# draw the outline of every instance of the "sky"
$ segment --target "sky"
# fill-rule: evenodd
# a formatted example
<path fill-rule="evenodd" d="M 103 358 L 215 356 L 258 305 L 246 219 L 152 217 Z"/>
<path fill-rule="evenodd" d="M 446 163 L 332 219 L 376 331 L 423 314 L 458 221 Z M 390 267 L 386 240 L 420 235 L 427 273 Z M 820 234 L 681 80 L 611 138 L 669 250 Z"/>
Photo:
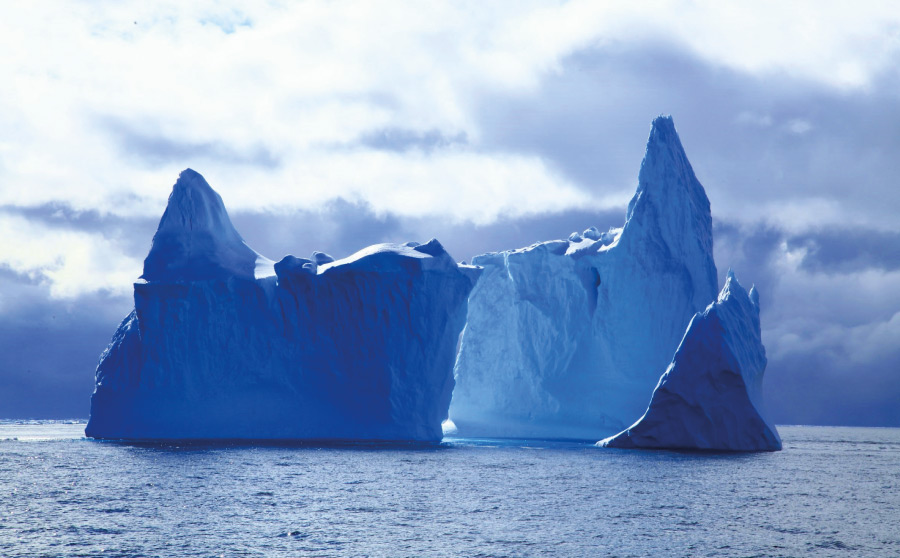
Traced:
<path fill-rule="evenodd" d="M 891 2 L 566 2 L 120 2 L 5 3 L 0 8 L 0 241 L 0 418 L 86 418 L 97 359 L 133 303 L 132 288 L 178 172 L 193 167 L 221 194 L 236 226 L 250 246 L 272 259 L 320 250 L 341 258 L 375 242 L 439 239 L 456 259 L 568 236 L 572 231 L 623 225 L 626 202 L 634 192 L 651 120 L 671 113 L 690 160 L 711 201 L 720 285 L 730 265 L 743 284 L 756 284 L 761 294 L 763 337 L 769 360 L 764 387 L 771 417 L 779 424 L 900 425 L 900 13 Z"/>

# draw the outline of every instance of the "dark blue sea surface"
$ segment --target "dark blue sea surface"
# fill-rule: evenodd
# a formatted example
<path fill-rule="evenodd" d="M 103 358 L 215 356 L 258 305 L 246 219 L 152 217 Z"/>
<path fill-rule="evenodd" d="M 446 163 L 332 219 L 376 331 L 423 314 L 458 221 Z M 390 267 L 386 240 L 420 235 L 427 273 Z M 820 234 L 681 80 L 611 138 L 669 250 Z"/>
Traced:
<path fill-rule="evenodd" d="M 584 443 L 449 439 L 439 446 L 344 445 L 324 447 L 140 446 L 83 439 L 83 424 L 0 422 L 0 557 L 79 556 L 565 556 L 900 556 L 900 429 L 781 427 L 785 451 L 759 454 L 707 454 L 600 449 Z"/>

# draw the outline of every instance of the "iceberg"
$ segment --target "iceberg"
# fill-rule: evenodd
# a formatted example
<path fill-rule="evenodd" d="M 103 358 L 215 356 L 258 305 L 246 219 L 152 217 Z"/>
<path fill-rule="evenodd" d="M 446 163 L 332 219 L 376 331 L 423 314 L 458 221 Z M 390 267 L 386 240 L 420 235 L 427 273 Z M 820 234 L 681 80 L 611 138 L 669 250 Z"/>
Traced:
<path fill-rule="evenodd" d="M 763 416 L 761 384 L 767 361 L 760 334 L 759 301 L 755 286 L 748 294 L 730 270 L 725 284 L 717 300 L 692 319 L 671 363 L 661 377 L 643 416 L 630 427 L 617 435 L 598 442 L 597 446 L 620 448 L 688 449 L 724 451 L 776 451 L 782 449 L 782 443 L 775 426 Z"/>
<path fill-rule="evenodd" d="M 595 440 L 621 431 L 646 409 L 647 399 L 695 313 L 704 309 L 718 292 L 717 273 L 712 251 L 712 224 L 709 201 L 688 160 L 671 118 L 662 116 L 654 120 L 639 173 L 637 190 L 628 205 L 624 226 L 603 232 L 593 227 L 562 240 L 537 243 L 526 248 L 476 256 L 471 263 L 485 268 L 470 296 L 467 320 L 455 366 L 456 383 L 449 414 L 460 436 L 557 438 Z"/>
<path fill-rule="evenodd" d="M 124 319 L 100 359 L 86 432 L 88 437 L 131 440 L 216 439 L 299 440 L 326 439 L 435 441 L 441 438 L 454 384 L 453 367 L 459 336 L 466 320 L 467 298 L 481 270 L 456 263 L 438 242 L 374 245 L 339 261 L 320 251 L 307 258 L 288 256 L 275 263 L 248 247 L 230 221 L 221 198 L 197 172 L 187 168 L 175 183 L 145 263 L 142 278 L 134 286 L 134 310 Z"/>

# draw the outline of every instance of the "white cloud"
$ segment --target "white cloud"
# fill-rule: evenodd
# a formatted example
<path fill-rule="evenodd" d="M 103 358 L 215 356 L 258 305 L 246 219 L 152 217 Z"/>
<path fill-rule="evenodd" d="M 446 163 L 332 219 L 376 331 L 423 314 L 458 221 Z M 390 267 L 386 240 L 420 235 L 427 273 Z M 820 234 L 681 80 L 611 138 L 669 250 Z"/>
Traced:
<path fill-rule="evenodd" d="M 97 124 L 99 119 L 114 118 L 143 134 L 196 145 L 218 142 L 239 153 L 264 148 L 288 167 L 274 174 L 267 167 L 239 173 L 256 188 L 283 190 L 310 183 L 332 169 L 331 164 L 316 165 L 323 146 L 352 143 L 362 134 L 386 127 L 465 133 L 476 152 L 480 131 L 472 113 L 472 100 L 486 90 L 528 91 L 568 53 L 592 44 L 662 39 L 681 43 L 711 62 L 753 72 L 788 71 L 830 83 L 862 85 L 897 52 L 896 15 L 886 3 L 869 3 L 851 10 L 819 3 L 753 5 L 665 2 L 632 6 L 579 1 L 564 3 L 433 3 L 416 11 L 399 2 L 309 2 L 288 5 L 258 4 L 252 10 L 216 2 L 166 3 L 9 4 L 0 18 L 0 49 L 17 54 L 0 59 L 0 81 L 14 85 L 0 90 L 0 180 L 7 185 L 0 193 L 0 204 L 33 205 L 50 201 L 69 201 L 75 208 L 127 213 L 143 207 L 122 200 L 158 199 L 180 167 L 197 161 L 170 161 L 169 166 L 148 165 L 122 154 L 123 140 Z M 373 196 L 392 187 L 397 170 L 372 164 L 379 156 L 359 149 L 358 160 L 368 159 L 364 180 Z M 416 172 L 436 189 L 446 168 L 445 158 L 412 157 Z M 511 199 L 489 197 L 459 207 L 495 205 L 485 213 L 498 215 Z M 488 155 L 495 165 L 509 164 L 511 175 L 532 161 Z M 561 198 L 572 186 L 547 173 L 537 179 L 545 186 L 557 183 Z M 473 175 L 488 164 L 471 155 L 454 162 L 474 165 L 462 175 Z M 341 185 L 328 184 L 315 198 L 349 194 Z M 458 207 L 422 204 L 423 214 Z M 422 197 L 436 202 L 457 193 L 453 187 L 442 195 Z M 227 159 L 206 162 L 227 169 Z M 390 165 L 405 164 L 405 159 L 393 158 Z M 847 68 L 837 77 L 833 68 Z"/>
<path fill-rule="evenodd" d="M 540 158 L 508 155 L 486 155 L 464 149 L 450 149 L 430 154 L 419 151 L 400 153 L 367 150 L 347 153 L 316 153 L 313 161 L 298 161 L 283 172 L 276 172 L 276 183 L 287 187 L 248 188 L 243 174 L 213 172 L 207 177 L 219 189 L 228 205 L 260 211 L 285 211 L 285 207 L 315 207 L 327 201 L 338 190 L 346 199 L 366 201 L 377 214 L 391 213 L 407 217 L 444 215 L 478 224 L 488 224 L 500 217 L 518 217 L 535 213 L 560 211 L 571 207 L 602 208 L 621 200 L 596 199 L 569 184 L 546 166 Z M 365 180 L 377 175 L 378 181 Z"/>
<path fill-rule="evenodd" d="M 900 291 L 896 288 L 900 281 L 900 271 L 884 271 L 870 268 L 847 274 L 830 274 L 805 271 L 800 267 L 804 254 L 804 249 L 792 251 L 783 243 L 772 264 L 777 281 L 773 293 L 761 293 L 779 302 L 768 307 L 762 318 L 764 329 L 763 336 L 771 359 L 780 359 L 793 354 L 821 354 L 832 355 L 854 365 L 876 361 L 897 350 L 900 339 Z"/>
<path fill-rule="evenodd" d="M 764 223 L 773 228 L 792 234 L 798 234 L 830 228 L 852 228 L 856 227 L 881 231 L 896 231 L 898 226 L 896 220 L 875 218 L 880 211 L 889 212 L 892 208 L 850 206 L 845 199 L 839 199 L 835 196 L 812 195 L 804 196 L 798 194 L 789 196 L 786 192 L 781 200 L 770 194 L 767 199 L 759 196 L 753 191 L 739 193 L 742 195 L 719 195 L 715 188 L 721 184 L 711 180 L 707 185 L 713 204 L 713 215 L 717 220 L 752 227 L 760 223 Z"/>
<path fill-rule="evenodd" d="M 748 111 L 740 112 L 734 121 L 738 124 L 749 125 L 764 128 L 770 127 L 773 123 L 773 118 L 769 115 L 758 114 Z"/>
<path fill-rule="evenodd" d="M 825 355 L 833 360 L 836 368 L 845 367 L 848 373 L 858 367 L 880 362 L 900 351 L 900 311 L 887 319 L 877 319 L 870 322 L 856 325 L 847 325 L 799 317 L 766 330 L 763 334 L 771 359 L 782 359 L 795 355 Z"/>
<path fill-rule="evenodd" d="M 118 295 L 129 294 L 132 284 L 141 273 L 142 265 L 141 261 L 126 255 L 116 243 L 98 234 L 45 227 L 18 216 L 0 213 L 0 238 L 4 239 L 0 247 L 0 265 L 32 279 L 49 285 L 51 298 L 71 298 L 94 292 L 105 291 Z"/>
<path fill-rule="evenodd" d="M 7 3 L 0 7 L 0 51 L 15 54 L 0 59 L 0 205 L 34 206 L 62 202 L 76 209 L 128 216 L 158 216 L 177 173 L 188 165 L 205 174 L 232 210 L 288 211 L 314 207 L 338 196 L 367 202 L 377 211 L 410 216 L 437 216 L 483 224 L 497 219 L 577 207 L 604 207 L 621 202 L 621 190 L 587 194 L 536 155 L 484 151 L 474 106 L 484 93 L 524 94 L 535 89 L 546 74 L 558 71 L 562 57 L 592 45 L 654 41 L 681 45 L 712 64 L 754 73 L 786 73 L 841 88 L 862 88 L 897 56 L 900 17 L 890 2 L 867 2 L 849 9 L 838 3 L 775 3 L 664 2 L 621 4 L 578 0 L 571 2 L 434 2 L 412 8 L 408 3 L 355 1 L 243 5 L 210 1 L 196 2 Z M 74 251 L 49 250 L 45 256 L 24 255 L 4 240 L 0 264 L 52 280 L 57 297 L 77 292 L 76 278 L 97 286 L 94 273 L 112 264 L 129 285 L 134 265 L 101 236 L 42 229 L 33 238 Z M 468 144 L 427 151 L 386 152 L 354 145 L 362 135 L 389 128 L 467 137 Z M 274 164 L 250 165 L 254 153 L 264 153 Z M 746 122 L 769 125 L 771 116 L 749 115 Z M 806 131 L 802 123 L 793 123 L 795 133 Z"/>
<path fill-rule="evenodd" d="M 813 129 L 813 125 L 809 121 L 802 119 L 791 119 L 787 124 L 787 129 L 792 133 L 798 135 L 802 135 L 808 132 Z"/>
<path fill-rule="evenodd" d="M 900 16 L 895 3 L 888 1 L 864 1 L 851 5 L 841 2 L 805 0 L 787 3 L 773 0 L 740 3 L 708 1 L 679 2 L 676 17 L 673 3 L 666 3 L 669 8 L 660 18 L 668 19 L 674 35 L 702 57 L 725 66 L 749 72 L 780 72 L 804 77 L 841 88 L 864 88 L 876 74 L 886 67 L 893 65 L 900 46 Z"/>
<path fill-rule="evenodd" d="M 305 193 L 279 201 L 279 206 L 364 194 L 375 207 L 383 207 L 397 189 L 418 198 L 417 214 L 450 212 L 452 218 L 478 221 L 514 209 L 526 213 L 583 202 L 571 184 L 552 174 L 535 158 L 470 154 L 390 156 L 364 149 L 331 153 L 324 147 L 352 143 L 364 133 L 387 127 L 465 132 L 474 141 L 479 132 L 466 107 L 473 88 L 527 86 L 558 52 L 551 46 L 520 57 L 515 35 L 496 45 L 485 43 L 504 19 L 493 13 L 475 17 L 450 5 L 434 5 L 434 12 L 423 16 L 401 4 L 354 3 L 335 8 L 332 4 L 308 3 L 288 9 L 270 7 L 250 16 L 252 27 L 236 25 L 232 34 L 207 21 L 244 20 L 244 15 L 210 4 L 200 8 L 119 6 L 61 5 L 42 13 L 27 8 L 17 17 L 6 17 L 5 47 L 22 55 L 3 59 L 0 75 L 17 86 L 0 92 L 0 104 L 16 108 L 3 123 L 2 181 L 13 186 L 0 191 L 0 204 L 31 205 L 61 200 L 76 208 L 123 214 L 154 213 L 178 171 L 188 165 L 242 177 L 242 189 L 251 186 L 262 199 L 303 188 Z M 164 158 L 165 166 L 144 164 L 138 159 L 155 146 L 128 145 L 127 139 L 109 131 L 110 120 L 146 138 L 188 145 L 222 144 L 238 154 L 263 148 L 279 160 L 283 169 L 255 168 L 195 153 L 181 158 Z M 453 176 L 478 179 L 481 172 L 495 195 L 483 197 L 474 185 L 461 187 L 448 179 Z M 239 209 L 264 203 L 249 195 L 232 197 L 231 205 Z M 471 197 L 459 203 L 445 203 L 467 189 Z M 423 191 L 417 193 L 404 177 L 415 176 Z M 532 201 L 528 184 L 540 184 L 540 195 Z M 515 181 L 501 189 L 495 182 L 501 175 Z M 351 180 L 343 178 L 354 169 L 362 171 Z M 410 214 L 408 205 L 397 209 Z"/>

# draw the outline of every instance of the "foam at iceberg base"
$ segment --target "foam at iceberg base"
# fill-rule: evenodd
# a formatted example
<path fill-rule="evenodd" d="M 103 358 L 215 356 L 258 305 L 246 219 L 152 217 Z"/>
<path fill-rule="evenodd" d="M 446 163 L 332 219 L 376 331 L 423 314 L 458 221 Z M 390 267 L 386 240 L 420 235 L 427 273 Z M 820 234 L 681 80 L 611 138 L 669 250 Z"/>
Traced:
<path fill-rule="evenodd" d="M 440 440 L 454 384 L 452 370 L 459 335 L 465 323 L 468 296 L 481 270 L 456 264 L 438 242 L 374 245 L 340 261 L 318 252 L 308 259 L 289 256 L 274 264 L 249 248 L 234 228 L 219 197 L 199 174 L 187 169 L 175 185 L 144 266 L 143 282 L 135 283 L 135 308 L 119 327 L 98 366 L 87 437 L 146 440 L 185 439 L 325 439 Z"/>
<path fill-rule="evenodd" d="M 470 297 L 468 319 L 456 365 L 457 383 L 449 413 L 461 436 L 481 436 L 597 439 L 619 432 L 646 408 L 647 399 L 693 316 L 717 296 L 717 273 L 712 254 L 712 224 L 709 200 L 691 168 L 670 116 L 654 120 L 639 175 L 637 190 L 628 206 L 624 227 L 602 232 L 592 227 L 565 240 L 538 243 L 527 248 L 483 255 L 471 260 L 485 270 Z"/>
<path fill-rule="evenodd" d="M 754 287 L 748 294 L 729 270 L 728 278 L 717 300 L 693 318 L 672 361 L 660 379 L 644 415 L 628 429 L 614 436 L 598 442 L 598 446 L 624 448 L 690 449 L 726 451 L 777 451 L 783 447 L 776 428 L 763 416 L 761 385 L 767 360 L 760 336 L 758 294 Z"/>

